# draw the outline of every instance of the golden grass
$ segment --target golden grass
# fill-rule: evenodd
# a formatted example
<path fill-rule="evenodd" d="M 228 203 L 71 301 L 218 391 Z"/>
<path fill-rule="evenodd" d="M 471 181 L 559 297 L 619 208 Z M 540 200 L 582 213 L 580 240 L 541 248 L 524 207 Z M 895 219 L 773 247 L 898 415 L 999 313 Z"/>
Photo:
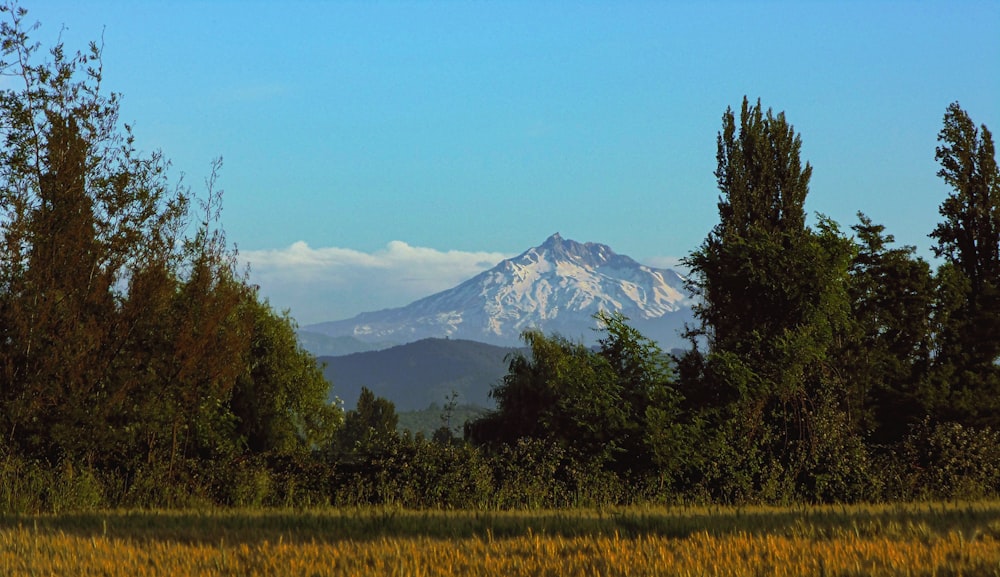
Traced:
<path fill-rule="evenodd" d="M 128 512 L 8 518 L 0 520 L 0 575 L 573 575 L 1000 575 L 1000 503 L 774 509 L 637 509 L 499 513 L 398 511 L 389 509 L 308 511 Z"/>

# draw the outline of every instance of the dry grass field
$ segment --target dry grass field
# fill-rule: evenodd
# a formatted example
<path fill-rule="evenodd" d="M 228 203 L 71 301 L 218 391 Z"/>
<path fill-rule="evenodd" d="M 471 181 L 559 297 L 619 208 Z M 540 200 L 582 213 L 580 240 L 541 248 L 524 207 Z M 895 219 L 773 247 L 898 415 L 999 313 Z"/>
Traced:
<path fill-rule="evenodd" d="M 1000 575 L 1000 503 L 931 504 L 839 507 L 757 508 L 643 508 L 533 512 L 428 512 L 387 509 L 272 511 L 105 512 L 0 518 L 0 575 L 501 575 L 928 575 Z"/>

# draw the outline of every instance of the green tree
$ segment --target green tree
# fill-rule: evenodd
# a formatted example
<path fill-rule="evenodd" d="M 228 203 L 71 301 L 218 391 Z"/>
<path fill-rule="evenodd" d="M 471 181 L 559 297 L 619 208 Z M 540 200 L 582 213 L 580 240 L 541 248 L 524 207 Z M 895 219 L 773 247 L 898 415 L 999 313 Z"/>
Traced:
<path fill-rule="evenodd" d="M 733 111 L 729 108 L 723 116 L 723 128 L 718 137 L 716 178 L 721 195 L 718 203 L 720 220 L 700 248 L 686 259 L 694 271 L 692 287 L 703 298 L 696 312 L 713 349 L 752 352 L 747 347 L 759 349 L 755 341 L 778 341 L 790 327 L 801 325 L 820 299 L 829 282 L 819 283 L 830 267 L 821 266 L 812 271 L 789 268 L 803 258 L 802 250 L 808 249 L 812 240 L 838 240 L 818 237 L 805 227 L 804 204 L 812 171 L 811 165 L 800 162 L 801 138 L 781 113 L 763 112 L 759 101 L 752 107 L 744 97 L 738 126 Z M 835 224 L 823 220 L 824 231 L 833 231 Z"/>
<path fill-rule="evenodd" d="M 858 213 L 860 223 L 852 227 L 855 232 L 857 249 L 851 264 L 850 293 L 851 303 L 851 329 L 839 354 L 843 363 L 841 369 L 849 386 L 847 408 L 852 422 L 861 423 L 864 429 L 872 432 L 876 443 L 890 443 L 902 440 L 909 429 L 924 417 L 922 384 L 926 383 L 930 359 L 931 330 L 930 321 L 934 299 L 934 282 L 930 267 L 924 260 L 914 257 L 915 247 L 891 247 L 895 238 L 884 233 L 884 226 L 875 224 L 864 214 Z"/>
<path fill-rule="evenodd" d="M 975 303 L 986 296 L 983 292 L 999 283 L 1000 276 L 1000 172 L 996 161 L 994 144 L 991 133 L 984 124 L 978 130 L 970 117 L 957 103 L 950 104 L 944 117 L 944 126 L 938 136 L 938 141 L 944 144 L 937 147 L 935 158 L 942 164 L 938 174 L 953 190 L 938 209 L 945 220 L 929 235 L 938 242 L 933 252 L 959 268 L 971 282 L 972 288 L 970 299 Z M 1000 342 L 1000 336 L 993 330 L 990 341 Z"/>
<path fill-rule="evenodd" d="M 125 343 L 139 318 L 122 314 L 132 296 L 123 288 L 139 265 L 157 250 L 169 250 L 172 234 L 181 226 L 188 201 L 182 192 L 170 193 L 163 179 L 164 163 L 158 154 L 143 156 L 134 151 L 130 129 L 120 130 L 117 116 L 118 96 L 103 94 L 100 49 L 92 43 L 88 52 L 68 55 L 60 44 L 50 50 L 50 61 L 38 63 L 39 49 L 23 26 L 26 10 L 12 5 L 0 6 L 2 50 L 0 68 L 12 81 L 0 94 L 0 120 L 5 136 L 0 152 L 0 195 L 2 242 L 0 249 L 0 396 L 2 425 L 6 439 L 21 450 L 51 459 L 62 457 L 90 461 L 114 450 L 122 427 L 116 413 L 124 404 L 134 382 L 120 372 L 132 364 L 122 358 Z"/>
<path fill-rule="evenodd" d="M 691 289 L 702 298 L 694 313 L 701 324 L 689 333 L 696 346 L 679 361 L 687 407 L 697 407 L 708 450 L 723 452 L 707 459 L 724 466 L 699 473 L 709 490 L 726 499 L 787 498 L 802 487 L 815 498 L 837 498 L 831 479 L 843 446 L 858 446 L 850 426 L 836 428 L 844 433 L 832 436 L 818 424 L 843 421 L 845 391 L 833 355 L 834 345 L 846 330 L 850 303 L 846 290 L 853 247 L 834 222 L 821 216 L 814 230 L 804 224 L 804 205 L 812 169 L 799 159 L 801 140 L 782 113 L 763 112 L 759 101 L 752 107 L 744 97 L 738 125 L 732 109 L 726 110 L 717 145 L 720 220 L 700 247 L 686 259 L 692 271 Z M 708 345 L 707 355 L 699 350 L 702 343 Z"/>
<path fill-rule="evenodd" d="M 514 353 L 510 358 L 508 372 L 490 394 L 497 402 L 497 411 L 469 424 L 466 435 L 476 443 L 513 445 L 521 438 L 541 439 L 554 442 L 573 452 L 575 456 L 605 465 L 620 451 L 621 434 L 627 418 L 621 395 L 621 388 L 608 361 L 581 343 L 572 342 L 558 335 L 547 337 L 539 331 L 528 330 L 521 335 L 531 354 Z"/>
<path fill-rule="evenodd" d="M 977 128 L 969 116 L 956 102 L 947 107 L 935 157 L 942 164 L 938 174 L 952 190 L 938 210 L 944 219 L 929 236 L 937 240 L 935 254 L 946 261 L 938 271 L 939 296 L 935 312 L 936 335 L 935 344 L 935 390 L 931 403 L 938 418 L 959 420 L 972 425 L 1000 427 L 1000 286 L 1000 178 L 992 135 L 985 125 Z"/>
<path fill-rule="evenodd" d="M 26 10 L 7 3 L 0 7 L 0 71 L 13 80 L 0 89 L 0 123 L 4 137 L 0 145 L 0 431 L 3 449 L 54 465 L 58 460 L 101 468 L 130 485 L 121 492 L 155 494 L 172 481 L 182 491 L 199 491 L 226 475 L 226 467 L 253 453 L 298 451 L 323 441 L 338 417 L 325 403 L 327 388 L 312 357 L 296 345 L 291 318 L 275 314 L 236 266 L 235 252 L 228 248 L 220 222 L 222 192 L 214 186 L 219 163 L 214 164 L 198 217 L 192 216 L 189 189 L 167 184 L 166 163 L 159 153 L 144 155 L 135 150 L 130 126 L 118 122 L 118 96 L 102 90 L 101 48 L 92 43 L 87 53 L 68 54 L 59 43 L 44 61 L 24 24 Z"/>
<path fill-rule="evenodd" d="M 755 231 L 777 233 L 800 232 L 805 228 L 804 204 L 813 168 L 807 163 L 803 166 L 800 160 L 801 138 L 787 121 L 783 112 L 775 115 L 769 110 L 764 114 L 759 100 L 753 107 L 744 96 L 738 127 L 732 110 L 728 108 L 723 117 L 723 128 L 717 138 L 717 169 L 715 173 L 719 189 L 723 194 L 718 203 L 720 219 L 714 233 L 720 237 L 744 237 Z"/>
<path fill-rule="evenodd" d="M 217 165 L 207 183 L 208 194 L 201 204 L 203 214 L 193 236 L 179 240 L 175 257 L 150 259 L 137 267 L 125 309 L 134 312 L 138 320 L 123 348 L 122 379 L 133 379 L 145 386 L 131 389 L 121 417 L 129 453 L 150 468 L 163 467 L 168 475 L 180 474 L 179 483 L 201 463 L 227 463 L 242 451 L 230 402 L 236 383 L 249 364 L 253 319 L 243 313 L 243 303 L 256 298 L 256 294 L 236 268 L 234 255 L 226 249 L 224 233 L 218 226 L 221 191 L 214 186 Z M 133 364 L 141 358 L 145 365 Z"/>
<path fill-rule="evenodd" d="M 590 494 L 594 500 L 618 499 L 610 488 L 599 497 L 593 492 L 598 485 L 627 480 L 636 495 L 648 481 L 655 491 L 668 488 L 688 453 L 688 441 L 680 415 L 680 398 L 673 384 L 669 357 L 652 341 L 627 324 L 627 318 L 620 314 L 600 313 L 596 316 L 601 334 L 596 350 L 556 335 L 548 336 L 534 330 L 522 334 L 531 351 L 511 356 L 504 380 L 490 392 L 497 402 L 497 410 L 466 425 L 466 438 L 499 454 L 529 447 L 550 447 L 543 452 L 564 455 L 553 473 L 576 492 Z"/>
<path fill-rule="evenodd" d="M 612 467 L 620 474 L 635 475 L 657 474 L 664 480 L 669 480 L 680 468 L 687 455 L 689 447 L 681 419 L 680 406 L 681 398 L 675 387 L 669 356 L 664 353 L 657 344 L 628 324 L 628 318 L 619 313 L 600 312 L 596 316 L 604 336 L 600 338 L 598 354 L 610 364 L 620 393 L 625 419 L 616 441 L 621 449 Z"/>
<path fill-rule="evenodd" d="M 273 453 L 284 454 L 299 453 L 330 442 L 342 418 L 338 408 L 327 403 L 329 386 L 316 359 L 301 347 L 297 339 L 295 321 L 286 313 L 278 315 L 266 301 L 260 301 L 255 294 L 243 304 L 246 316 L 254 320 L 248 362 L 245 372 L 237 380 L 230 404 L 237 421 L 237 432 L 252 453 Z"/>
<path fill-rule="evenodd" d="M 361 393 L 355 409 L 346 412 L 343 427 L 338 435 L 337 443 L 340 454 L 362 454 L 373 451 L 398 440 L 398 417 L 393 403 L 385 398 L 378 397 L 366 387 L 362 387 Z"/>

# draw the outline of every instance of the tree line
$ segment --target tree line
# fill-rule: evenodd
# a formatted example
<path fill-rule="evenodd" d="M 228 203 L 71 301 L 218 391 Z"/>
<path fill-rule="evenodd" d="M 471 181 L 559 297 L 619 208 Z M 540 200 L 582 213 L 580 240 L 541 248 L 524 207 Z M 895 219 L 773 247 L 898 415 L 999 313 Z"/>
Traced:
<path fill-rule="evenodd" d="M 222 192 L 215 187 L 216 162 L 201 197 L 181 182 L 170 185 L 167 162 L 160 152 L 144 154 L 136 149 L 131 127 L 119 121 L 119 95 L 104 91 L 100 46 L 92 43 L 86 52 L 68 53 L 60 43 L 45 53 L 31 38 L 25 9 L 9 4 L 0 7 L 4 88 L 0 94 L 0 211 L 0 452 L 9 494 L 29 469 L 40 477 L 38 494 L 61 486 L 61 481 L 43 479 L 49 469 L 80 479 L 74 469 L 97 473 L 110 502 L 168 502 L 172 491 L 188 492 L 228 479 L 227 467 L 250 455 L 304 451 L 325 440 L 342 415 L 326 402 L 328 386 L 314 360 L 299 347 L 291 318 L 273 310 L 241 272 L 218 224 Z"/>
<path fill-rule="evenodd" d="M 12 81 L 0 93 L 0 232 L 0 512 L 112 506 L 395 504 L 418 507 L 542 507 L 644 502 L 772 503 L 873 501 L 996 496 L 1000 491 L 1000 180 L 991 133 L 955 103 L 947 106 L 936 152 L 940 177 L 950 190 L 939 206 L 942 220 L 932 232 L 936 269 L 862 213 L 848 231 L 821 214 L 809 225 L 805 208 L 812 168 L 800 158 L 801 138 L 784 116 L 744 98 L 740 111 L 726 110 L 717 141 L 718 223 L 688 259 L 690 289 L 700 297 L 686 352 L 669 356 L 617 314 L 597 315 L 598 347 L 531 330 L 524 334 L 527 352 L 510 357 L 508 373 L 491 391 L 497 407 L 457 432 L 446 414 L 434 436 L 399 434 L 393 404 L 364 390 L 356 408 L 345 412 L 327 401 L 329 386 L 314 358 L 297 343 L 293 318 L 272 308 L 242 272 L 218 222 L 223 193 L 214 185 L 218 161 L 199 196 L 182 182 L 171 183 L 163 155 L 137 151 L 131 130 L 118 116 L 119 97 L 102 86 L 101 47 L 68 54 L 60 43 L 45 53 L 31 39 L 24 9 L 11 4 L 1 7 L 2 74 Z"/>

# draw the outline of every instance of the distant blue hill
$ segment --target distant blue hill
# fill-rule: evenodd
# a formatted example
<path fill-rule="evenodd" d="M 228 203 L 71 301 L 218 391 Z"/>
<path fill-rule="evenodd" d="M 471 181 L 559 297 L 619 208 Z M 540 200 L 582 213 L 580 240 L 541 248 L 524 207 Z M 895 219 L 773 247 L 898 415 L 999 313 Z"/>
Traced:
<path fill-rule="evenodd" d="M 332 384 L 331 396 L 340 398 L 347 409 L 355 407 L 362 387 L 367 387 L 377 395 L 391 400 L 399 411 L 413 411 L 427 408 L 430 404 L 445 405 L 453 391 L 458 393 L 458 404 L 494 407 L 489 391 L 507 372 L 507 356 L 518 349 L 511 347 L 503 347 L 467 340 L 439 338 L 429 338 L 377 351 L 360 352 L 341 356 L 320 356 L 317 361 L 325 363 L 324 374 Z"/>

